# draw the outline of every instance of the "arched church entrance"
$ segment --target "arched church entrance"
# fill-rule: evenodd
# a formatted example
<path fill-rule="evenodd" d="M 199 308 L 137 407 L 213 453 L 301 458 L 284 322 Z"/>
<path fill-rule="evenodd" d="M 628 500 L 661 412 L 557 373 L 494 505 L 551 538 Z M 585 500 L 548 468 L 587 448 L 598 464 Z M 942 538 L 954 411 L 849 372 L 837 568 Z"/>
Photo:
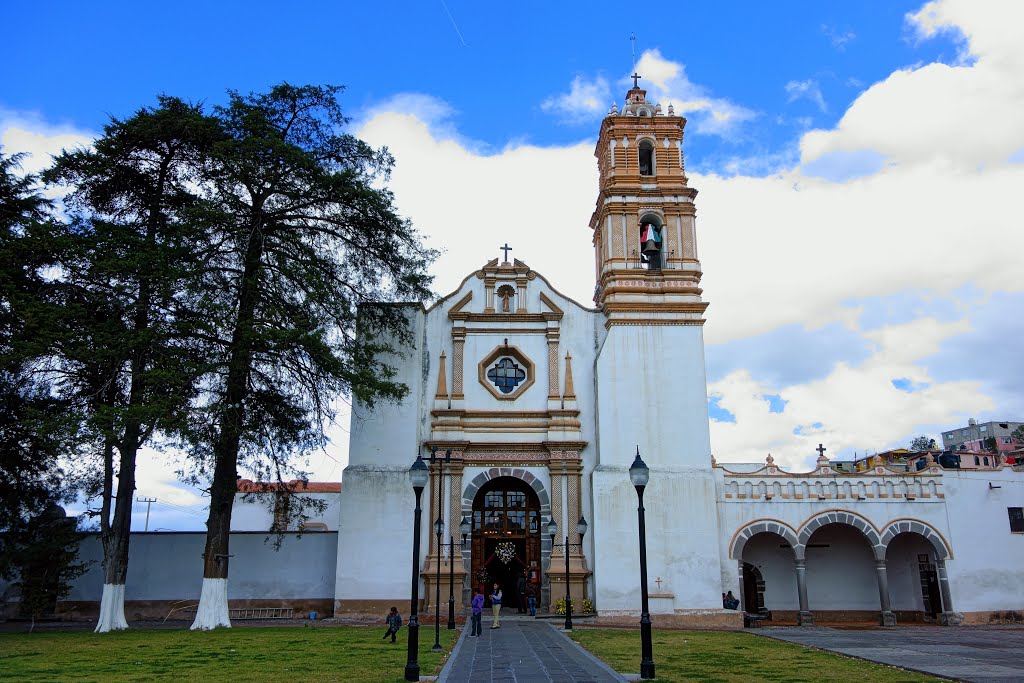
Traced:
<path fill-rule="evenodd" d="M 491 479 L 479 490 L 473 502 L 471 554 L 472 580 L 473 587 L 483 587 L 485 597 L 491 594 L 493 583 L 498 582 L 503 592 L 505 605 L 511 607 L 517 604 L 516 580 L 525 573 L 539 589 L 541 578 L 541 503 L 534 489 L 524 481 L 514 477 L 505 476 Z"/>

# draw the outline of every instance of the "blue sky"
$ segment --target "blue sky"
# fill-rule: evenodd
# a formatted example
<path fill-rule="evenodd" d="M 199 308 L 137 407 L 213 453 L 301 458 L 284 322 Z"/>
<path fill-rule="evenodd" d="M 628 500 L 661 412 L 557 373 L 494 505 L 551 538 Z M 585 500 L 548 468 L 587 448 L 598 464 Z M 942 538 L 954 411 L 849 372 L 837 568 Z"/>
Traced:
<path fill-rule="evenodd" d="M 33 152 L 26 166 L 35 169 L 61 146 L 86 143 L 110 116 L 127 116 L 162 92 L 213 104 L 224 101 L 224 89 L 262 90 L 279 81 L 343 84 L 353 131 L 375 145 L 388 145 L 398 161 L 391 182 L 398 205 L 443 253 L 435 269 L 438 293 L 448 292 L 506 242 L 564 293 L 589 306 L 594 277 L 588 223 L 596 191 L 594 144 L 601 119 L 614 101 L 621 105 L 632 69 L 630 33 L 635 31 L 637 68 L 652 98 L 688 117 L 684 147 L 690 183 L 698 189 L 698 246 L 709 309 L 705 330 L 713 451 L 719 461 L 762 461 L 769 451 L 782 466 L 805 469 L 820 441 L 838 458 L 905 445 L 913 438 L 978 419 L 1022 419 L 1024 279 L 1018 267 L 1024 244 L 1016 198 L 1024 181 L 1024 50 L 1018 36 L 1024 4 L 990 1 L 779 3 L 666 3 L 654 9 L 613 3 L 482 3 L 441 0 L 416 3 L 334 3 L 330 7 L 257 3 L 17 3 L 4 8 L 9 58 L 0 65 L 0 142 L 7 152 Z M 138 494 L 158 496 L 149 528 L 201 528 L 202 518 L 161 505 L 203 506 L 201 496 L 174 483 L 173 471 L 155 459 L 145 470 Z M 345 419 L 333 430 L 336 445 L 309 462 L 316 478 L 337 480 L 346 459 Z"/>

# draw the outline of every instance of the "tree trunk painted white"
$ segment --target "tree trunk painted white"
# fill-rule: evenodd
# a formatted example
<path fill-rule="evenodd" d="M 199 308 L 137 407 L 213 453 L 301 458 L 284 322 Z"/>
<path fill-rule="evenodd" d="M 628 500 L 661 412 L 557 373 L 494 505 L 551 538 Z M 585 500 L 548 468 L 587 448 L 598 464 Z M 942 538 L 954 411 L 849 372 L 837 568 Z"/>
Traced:
<path fill-rule="evenodd" d="M 102 592 L 100 610 L 98 622 L 94 632 L 99 633 L 104 633 L 116 630 L 124 630 L 129 628 L 124 615 L 124 597 L 125 585 L 104 583 Z"/>
<path fill-rule="evenodd" d="M 202 588 L 199 605 L 197 609 L 196 618 L 190 630 L 210 630 L 220 627 L 231 628 L 229 616 L 227 593 L 227 579 L 211 578 L 204 578 Z"/>

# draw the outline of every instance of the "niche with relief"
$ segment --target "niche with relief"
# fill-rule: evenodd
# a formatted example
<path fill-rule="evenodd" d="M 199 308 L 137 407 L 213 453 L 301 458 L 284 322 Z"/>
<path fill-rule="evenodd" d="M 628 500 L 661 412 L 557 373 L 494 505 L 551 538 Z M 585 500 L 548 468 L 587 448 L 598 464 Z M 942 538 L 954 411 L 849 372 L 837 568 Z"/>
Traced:
<path fill-rule="evenodd" d="M 511 313 L 515 312 L 514 298 L 516 294 L 515 288 L 508 284 L 503 284 L 496 290 L 496 294 L 500 302 L 498 306 L 498 312 L 503 313 Z"/>

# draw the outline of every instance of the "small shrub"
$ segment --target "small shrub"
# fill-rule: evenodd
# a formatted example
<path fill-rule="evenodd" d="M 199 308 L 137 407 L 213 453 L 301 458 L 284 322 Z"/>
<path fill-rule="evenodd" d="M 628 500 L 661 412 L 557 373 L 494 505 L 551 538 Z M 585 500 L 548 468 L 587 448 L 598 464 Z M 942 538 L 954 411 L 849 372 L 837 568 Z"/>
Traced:
<path fill-rule="evenodd" d="M 592 601 L 584 598 L 583 600 L 573 600 L 573 614 L 581 614 L 592 613 L 595 611 Z M 564 615 L 566 612 L 566 605 L 565 598 L 563 597 L 552 603 L 552 609 L 554 613 Z"/>

